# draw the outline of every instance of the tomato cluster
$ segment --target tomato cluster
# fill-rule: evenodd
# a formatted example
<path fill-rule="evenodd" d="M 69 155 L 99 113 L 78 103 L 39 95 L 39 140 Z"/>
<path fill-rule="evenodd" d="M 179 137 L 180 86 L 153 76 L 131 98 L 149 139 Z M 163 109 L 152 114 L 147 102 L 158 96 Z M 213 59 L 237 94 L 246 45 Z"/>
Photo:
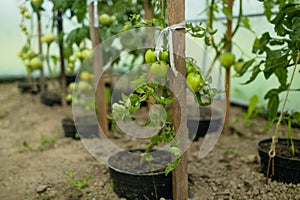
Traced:
<path fill-rule="evenodd" d="M 152 49 L 150 49 L 146 51 L 145 56 L 145 62 L 151 64 L 152 64 L 150 70 L 151 74 L 156 77 L 161 78 L 165 78 L 167 75 L 169 67 L 168 63 L 168 59 L 169 55 L 168 56 L 168 51 L 160 51 L 159 54 L 159 60 L 157 60 L 155 53 Z"/>
<path fill-rule="evenodd" d="M 205 79 L 201 73 L 200 69 L 196 67 L 195 63 L 194 62 L 191 58 L 187 58 L 186 63 L 186 82 L 188 89 L 192 92 L 199 92 L 205 85 Z"/>

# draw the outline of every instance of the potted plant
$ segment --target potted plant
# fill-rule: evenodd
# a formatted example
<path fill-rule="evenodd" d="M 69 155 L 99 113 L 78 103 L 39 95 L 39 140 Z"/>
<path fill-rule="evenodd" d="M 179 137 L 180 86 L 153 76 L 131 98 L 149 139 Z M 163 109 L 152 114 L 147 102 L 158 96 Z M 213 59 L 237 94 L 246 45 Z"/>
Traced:
<path fill-rule="evenodd" d="M 264 98 L 268 100 L 268 114 L 269 118 L 272 122 L 276 122 L 275 132 L 272 138 L 266 139 L 258 142 L 258 149 L 261 160 L 261 170 L 267 175 L 267 179 L 271 175 L 272 179 L 288 183 L 300 183 L 300 158 L 299 153 L 300 145 L 300 141 L 294 138 L 291 131 L 292 120 L 299 120 L 299 113 L 295 112 L 286 118 L 284 113 L 285 106 L 288 98 L 289 92 L 299 90 L 291 88 L 298 63 L 299 65 L 300 49 L 300 19 L 299 15 L 300 9 L 300 4 L 295 2 L 283 1 L 279 4 L 269 1 L 264 1 L 265 11 L 268 20 L 274 27 L 276 37 L 271 36 L 268 32 L 264 33 L 260 38 L 255 40 L 252 51 L 260 56 L 265 54 L 265 57 L 257 62 L 253 59 L 249 60 L 243 67 L 242 71 L 245 71 L 252 66 L 252 75 L 247 83 L 253 82 L 261 71 L 268 80 L 272 75 L 276 76 L 279 83 L 279 87 L 270 89 L 266 94 Z M 283 119 L 288 123 L 287 136 L 280 138 L 278 128 Z M 287 92 L 285 96 L 279 117 L 277 117 L 277 113 L 280 103 L 279 93 Z M 273 10 L 279 8 L 279 12 L 272 18 L 271 14 Z M 288 71 L 292 68 L 290 81 L 288 83 Z M 264 68 L 259 67 L 264 65 Z"/>
<path fill-rule="evenodd" d="M 78 135 L 77 131 L 74 120 L 72 120 L 74 119 L 70 117 L 67 117 L 63 118 L 61 122 L 64 132 L 64 136 L 66 137 L 70 137 L 76 140 L 80 139 L 79 134 Z"/>
<path fill-rule="evenodd" d="M 113 181 L 113 189 L 119 196 L 131 199 L 147 199 L 172 198 L 172 182 L 171 173 L 177 166 L 180 162 L 182 151 L 180 147 L 172 121 L 170 117 L 170 105 L 175 101 L 169 86 L 170 82 L 169 72 L 173 73 L 170 66 L 169 59 L 168 44 L 165 44 L 165 48 L 159 49 L 159 53 L 153 49 L 145 49 L 145 59 L 146 67 L 145 74 L 139 75 L 141 78 L 137 80 L 131 80 L 135 89 L 131 94 L 127 95 L 122 94 L 122 98 L 119 102 L 112 105 L 113 123 L 121 130 L 125 131 L 134 126 L 136 118 L 136 113 L 140 112 L 142 103 L 146 102 L 149 106 L 149 120 L 144 123 L 145 131 L 141 132 L 137 131 L 127 134 L 138 134 L 148 139 L 147 145 L 140 149 L 133 149 L 121 151 L 111 154 L 108 158 L 107 162 L 110 174 Z M 192 92 L 194 96 L 193 100 L 198 104 L 205 106 L 211 104 L 213 97 L 217 94 L 218 90 L 210 87 L 209 81 L 204 78 L 199 68 L 196 67 L 188 73 L 187 78 L 183 77 L 187 84 L 187 88 Z M 162 19 L 143 20 L 139 15 L 133 15 L 129 22 L 125 25 L 125 29 L 129 35 L 134 33 L 129 30 L 130 27 L 153 26 L 161 25 L 162 29 L 166 27 L 165 20 L 165 0 L 162 6 Z M 189 30 L 194 32 L 198 31 L 205 32 L 205 29 L 199 27 L 198 29 Z M 163 145 L 167 145 L 167 147 L 162 149 Z M 189 141 L 181 138 L 184 141 Z"/>
<path fill-rule="evenodd" d="M 28 92 L 34 94 L 39 92 L 41 88 L 40 86 L 37 82 L 33 80 L 32 73 L 36 71 L 40 70 L 44 67 L 43 66 L 42 60 L 38 53 L 33 50 L 32 45 L 32 40 L 34 36 L 33 31 L 33 27 L 34 23 L 31 12 L 25 2 L 19 8 L 20 12 L 22 16 L 20 26 L 21 30 L 24 34 L 26 37 L 26 42 L 24 46 L 22 48 L 18 55 L 22 60 L 26 70 L 26 81 L 24 82 L 18 82 L 17 85 L 21 92 Z"/>

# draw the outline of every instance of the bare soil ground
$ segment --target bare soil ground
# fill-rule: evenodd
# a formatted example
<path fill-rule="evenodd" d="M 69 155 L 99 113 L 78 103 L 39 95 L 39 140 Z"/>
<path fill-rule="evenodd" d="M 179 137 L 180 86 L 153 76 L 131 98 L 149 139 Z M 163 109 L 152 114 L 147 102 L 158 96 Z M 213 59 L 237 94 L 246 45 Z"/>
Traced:
<path fill-rule="evenodd" d="M 119 199 L 112 190 L 111 182 L 106 165 L 98 161 L 90 155 L 81 142 L 64 137 L 60 119 L 72 115 L 71 105 L 66 107 L 56 106 L 51 107 L 41 104 L 39 95 L 21 94 L 14 83 L 1 83 L 0 89 L 0 199 L 6 200 L 37 199 L 95 199 L 104 200 Z M 190 198 L 198 200 L 207 199 L 265 199 L 300 200 L 300 185 L 286 184 L 273 181 L 266 185 L 265 176 L 261 174 L 257 154 L 257 141 L 271 136 L 273 129 L 265 132 L 266 119 L 259 117 L 249 120 L 243 118 L 244 109 L 232 106 L 231 121 L 232 134 L 228 136 L 221 136 L 213 150 L 203 159 L 198 158 L 199 149 L 203 140 L 195 141 L 189 150 L 189 190 Z M 295 136 L 299 138 L 299 129 L 293 129 Z M 281 127 L 280 131 L 284 134 L 285 128 Z M 131 143 L 127 139 L 124 143 Z M 121 137 L 118 142 L 122 143 Z"/>

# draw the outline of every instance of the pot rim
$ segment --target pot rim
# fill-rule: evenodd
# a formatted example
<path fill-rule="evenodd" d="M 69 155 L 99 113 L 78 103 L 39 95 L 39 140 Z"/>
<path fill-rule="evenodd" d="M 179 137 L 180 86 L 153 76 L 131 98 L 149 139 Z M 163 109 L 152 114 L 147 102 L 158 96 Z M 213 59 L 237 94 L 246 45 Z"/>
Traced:
<path fill-rule="evenodd" d="M 262 149 L 260 145 L 264 143 L 271 143 L 272 139 L 273 138 L 266 138 L 261 140 L 260 139 L 257 143 L 257 146 L 258 150 L 266 154 L 268 154 L 268 152 L 263 149 Z M 274 156 L 284 160 L 291 160 L 300 162 L 300 159 L 294 159 L 286 157 L 284 157 L 280 155 L 275 154 L 277 155 Z M 290 139 L 288 138 L 278 138 L 279 143 L 281 141 L 285 141 Z M 293 140 L 299 142 L 300 144 L 300 139 L 293 138 Z"/>
<path fill-rule="evenodd" d="M 160 175 L 164 174 L 165 176 L 165 171 L 160 172 L 148 173 L 135 173 L 122 170 L 115 167 L 109 162 L 112 157 L 113 156 L 117 154 L 122 152 L 139 151 L 145 151 L 145 149 L 142 149 L 138 148 L 136 149 L 122 150 L 114 152 L 115 153 L 110 154 L 106 160 L 106 162 L 107 166 L 117 172 L 129 175 L 136 176 L 141 176 L 146 177 L 156 175 Z M 164 150 L 158 150 L 154 149 L 157 151 L 161 151 L 169 153 L 171 152 Z M 172 173 L 171 171 L 168 176 Z"/>

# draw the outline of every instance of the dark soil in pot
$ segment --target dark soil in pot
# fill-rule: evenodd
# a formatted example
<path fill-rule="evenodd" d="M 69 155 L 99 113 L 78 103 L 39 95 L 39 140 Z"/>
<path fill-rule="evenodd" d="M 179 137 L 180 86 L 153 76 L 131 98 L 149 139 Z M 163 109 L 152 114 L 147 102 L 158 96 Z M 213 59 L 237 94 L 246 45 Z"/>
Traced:
<path fill-rule="evenodd" d="M 171 156 L 169 152 L 165 151 L 156 151 L 151 153 L 153 160 L 149 162 L 147 161 L 141 162 L 142 155 L 144 150 L 136 149 L 138 150 L 126 151 L 121 151 L 111 155 L 107 161 L 111 178 L 113 181 L 113 189 L 116 194 L 120 197 L 125 198 L 129 200 L 136 200 L 145 199 L 154 200 L 159 199 L 162 197 L 166 199 L 172 199 L 172 176 L 170 172 L 167 177 L 164 171 L 165 167 L 170 161 Z M 156 166 L 154 171 L 151 170 L 153 166 Z"/>
<path fill-rule="evenodd" d="M 77 135 L 77 131 L 74 120 L 72 118 L 66 117 L 68 118 L 63 118 L 62 121 L 62 125 L 64 132 L 65 137 L 70 137 L 77 140 L 78 139 L 80 139 L 78 133 Z"/>
<path fill-rule="evenodd" d="M 61 100 L 59 96 L 60 95 L 55 94 L 57 93 L 47 91 L 47 92 L 42 93 L 41 96 L 41 102 L 46 105 L 50 106 L 57 105 L 61 105 Z"/>
<path fill-rule="evenodd" d="M 294 139 L 295 151 L 295 155 L 293 158 L 290 149 L 291 147 L 289 139 L 279 138 L 276 144 L 276 156 L 274 157 L 275 169 L 275 173 L 272 179 L 278 181 L 288 183 L 292 183 L 296 184 L 300 183 L 300 139 Z M 259 155 L 261 159 L 261 171 L 266 175 L 267 173 L 269 157 L 268 152 L 269 152 L 272 138 L 263 140 L 258 143 L 258 149 Z"/>
<path fill-rule="evenodd" d="M 189 138 L 194 141 L 197 141 L 200 137 L 204 137 L 207 133 L 211 133 L 217 131 L 220 127 L 222 124 L 222 118 L 223 118 L 222 114 L 218 111 L 209 107 L 203 107 L 205 108 L 200 108 L 200 120 L 199 117 L 199 113 L 198 116 L 193 114 L 193 112 L 188 112 L 187 121 L 187 126 L 189 130 Z M 212 114 L 213 112 L 213 116 L 212 118 Z"/>

